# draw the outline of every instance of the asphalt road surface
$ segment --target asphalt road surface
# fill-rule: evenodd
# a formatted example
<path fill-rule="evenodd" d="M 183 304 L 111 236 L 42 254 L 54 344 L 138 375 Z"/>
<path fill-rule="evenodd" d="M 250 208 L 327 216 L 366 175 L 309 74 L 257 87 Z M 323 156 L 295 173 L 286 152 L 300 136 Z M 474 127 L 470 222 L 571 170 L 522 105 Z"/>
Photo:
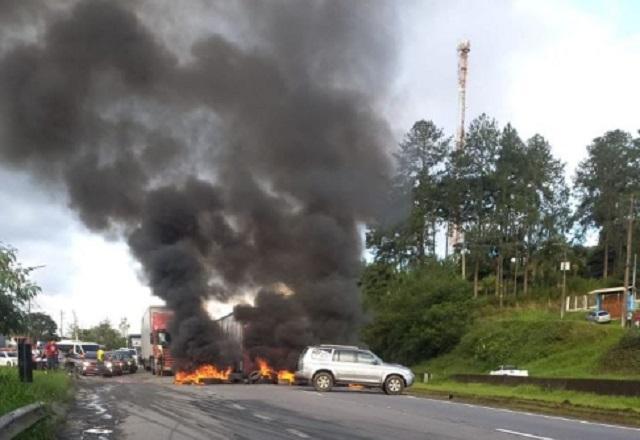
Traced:
<path fill-rule="evenodd" d="M 59 435 L 59 439 L 141 439 L 166 440 L 227 439 L 411 439 L 446 440 L 461 439 L 484 440 L 605 440 L 640 439 L 640 429 L 607 425 L 477 406 L 467 404 L 405 396 L 387 396 L 380 391 L 340 389 L 327 393 L 317 393 L 312 388 L 281 385 L 210 385 L 202 386 L 174 385 L 170 377 L 158 378 L 144 372 L 117 378 L 81 378 L 76 400 Z"/>

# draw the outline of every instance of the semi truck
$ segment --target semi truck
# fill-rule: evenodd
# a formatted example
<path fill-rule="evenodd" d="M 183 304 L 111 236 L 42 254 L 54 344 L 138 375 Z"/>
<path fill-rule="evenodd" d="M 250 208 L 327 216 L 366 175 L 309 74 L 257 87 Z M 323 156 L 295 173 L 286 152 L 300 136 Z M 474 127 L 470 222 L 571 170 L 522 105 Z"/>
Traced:
<path fill-rule="evenodd" d="M 150 306 L 145 312 L 142 319 L 141 330 L 141 360 L 145 369 L 155 374 L 171 373 L 174 364 L 174 360 L 171 354 L 171 336 L 169 332 L 169 324 L 173 316 L 173 312 L 165 306 Z"/>

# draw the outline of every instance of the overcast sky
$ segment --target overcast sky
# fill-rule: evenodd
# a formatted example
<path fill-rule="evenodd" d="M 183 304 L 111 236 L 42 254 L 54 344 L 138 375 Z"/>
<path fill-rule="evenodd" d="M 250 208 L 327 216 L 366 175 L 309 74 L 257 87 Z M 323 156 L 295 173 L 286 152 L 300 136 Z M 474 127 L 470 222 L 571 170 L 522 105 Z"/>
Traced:
<path fill-rule="evenodd" d="M 571 176 L 576 165 L 585 155 L 585 148 L 590 140 L 608 130 L 618 128 L 635 133 L 640 127 L 637 105 L 640 100 L 640 27 L 640 1 L 446 1 L 398 1 L 402 35 L 398 40 L 399 65 L 391 99 L 381 104 L 398 138 L 418 119 L 431 119 L 453 134 L 457 112 L 456 45 L 463 37 L 471 41 L 467 103 L 469 120 L 481 113 L 487 113 L 503 124 L 510 121 L 525 139 L 538 132 L 549 140 L 556 155 L 566 162 Z M 0 205 L 4 208 L 0 220 L 0 240 L 17 248 L 21 260 L 27 265 L 43 265 L 34 275 L 43 290 L 34 307 L 50 314 L 58 321 L 63 310 L 66 328 L 75 310 L 80 326 L 93 325 L 106 317 L 116 324 L 123 316 L 131 322 L 131 332 L 138 331 L 142 313 L 147 305 L 159 303 L 139 279 L 139 266 L 128 253 L 127 246 L 118 240 L 89 233 L 66 206 L 65 196 L 55 188 L 43 187 L 25 175 L 0 168 Z M 187 15 L 178 18 L 184 21 L 194 20 L 194 27 L 206 29 L 208 21 L 201 16 L 191 18 Z M 212 312 L 218 316 L 229 309 L 217 307 Z"/>

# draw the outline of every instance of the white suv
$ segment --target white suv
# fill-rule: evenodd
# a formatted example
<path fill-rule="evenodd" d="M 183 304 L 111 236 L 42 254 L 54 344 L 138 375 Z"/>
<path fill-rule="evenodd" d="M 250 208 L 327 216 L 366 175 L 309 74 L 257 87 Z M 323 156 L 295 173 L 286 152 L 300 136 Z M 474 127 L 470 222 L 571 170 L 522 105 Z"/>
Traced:
<path fill-rule="evenodd" d="M 335 384 L 353 384 L 371 387 L 380 387 L 388 394 L 401 394 L 404 388 L 412 385 L 415 377 L 409 368 L 396 364 L 385 363 L 369 350 L 361 349 L 355 346 L 333 345 L 317 345 L 307 347 L 300 356 L 296 373 L 296 379 L 307 381 L 311 383 L 317 391 L 322 392 L 329 391 Z"/>

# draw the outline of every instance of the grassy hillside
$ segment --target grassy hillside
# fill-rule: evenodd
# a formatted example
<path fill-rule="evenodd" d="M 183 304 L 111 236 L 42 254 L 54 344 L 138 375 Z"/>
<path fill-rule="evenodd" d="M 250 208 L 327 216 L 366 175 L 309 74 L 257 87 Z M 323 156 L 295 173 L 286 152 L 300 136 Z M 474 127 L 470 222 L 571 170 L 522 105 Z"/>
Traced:
<path fill-rule="evenodd" d="M 416 365 L 414 369 L 418 372 L 428 371 L 441 378 L 454 373 L 486 373 L 501 364 L 514 364 L 529 371 L 531 376 L 562 377 L 603 377 L 640 379 L 640 336 L 624 331 L 617 323 L 598 325 L 587 322 L 583 313 L 570 314 L 561 322 L 556 313 L 538 308 L 501 311 L 486 310 L 452 352 Z"/>

